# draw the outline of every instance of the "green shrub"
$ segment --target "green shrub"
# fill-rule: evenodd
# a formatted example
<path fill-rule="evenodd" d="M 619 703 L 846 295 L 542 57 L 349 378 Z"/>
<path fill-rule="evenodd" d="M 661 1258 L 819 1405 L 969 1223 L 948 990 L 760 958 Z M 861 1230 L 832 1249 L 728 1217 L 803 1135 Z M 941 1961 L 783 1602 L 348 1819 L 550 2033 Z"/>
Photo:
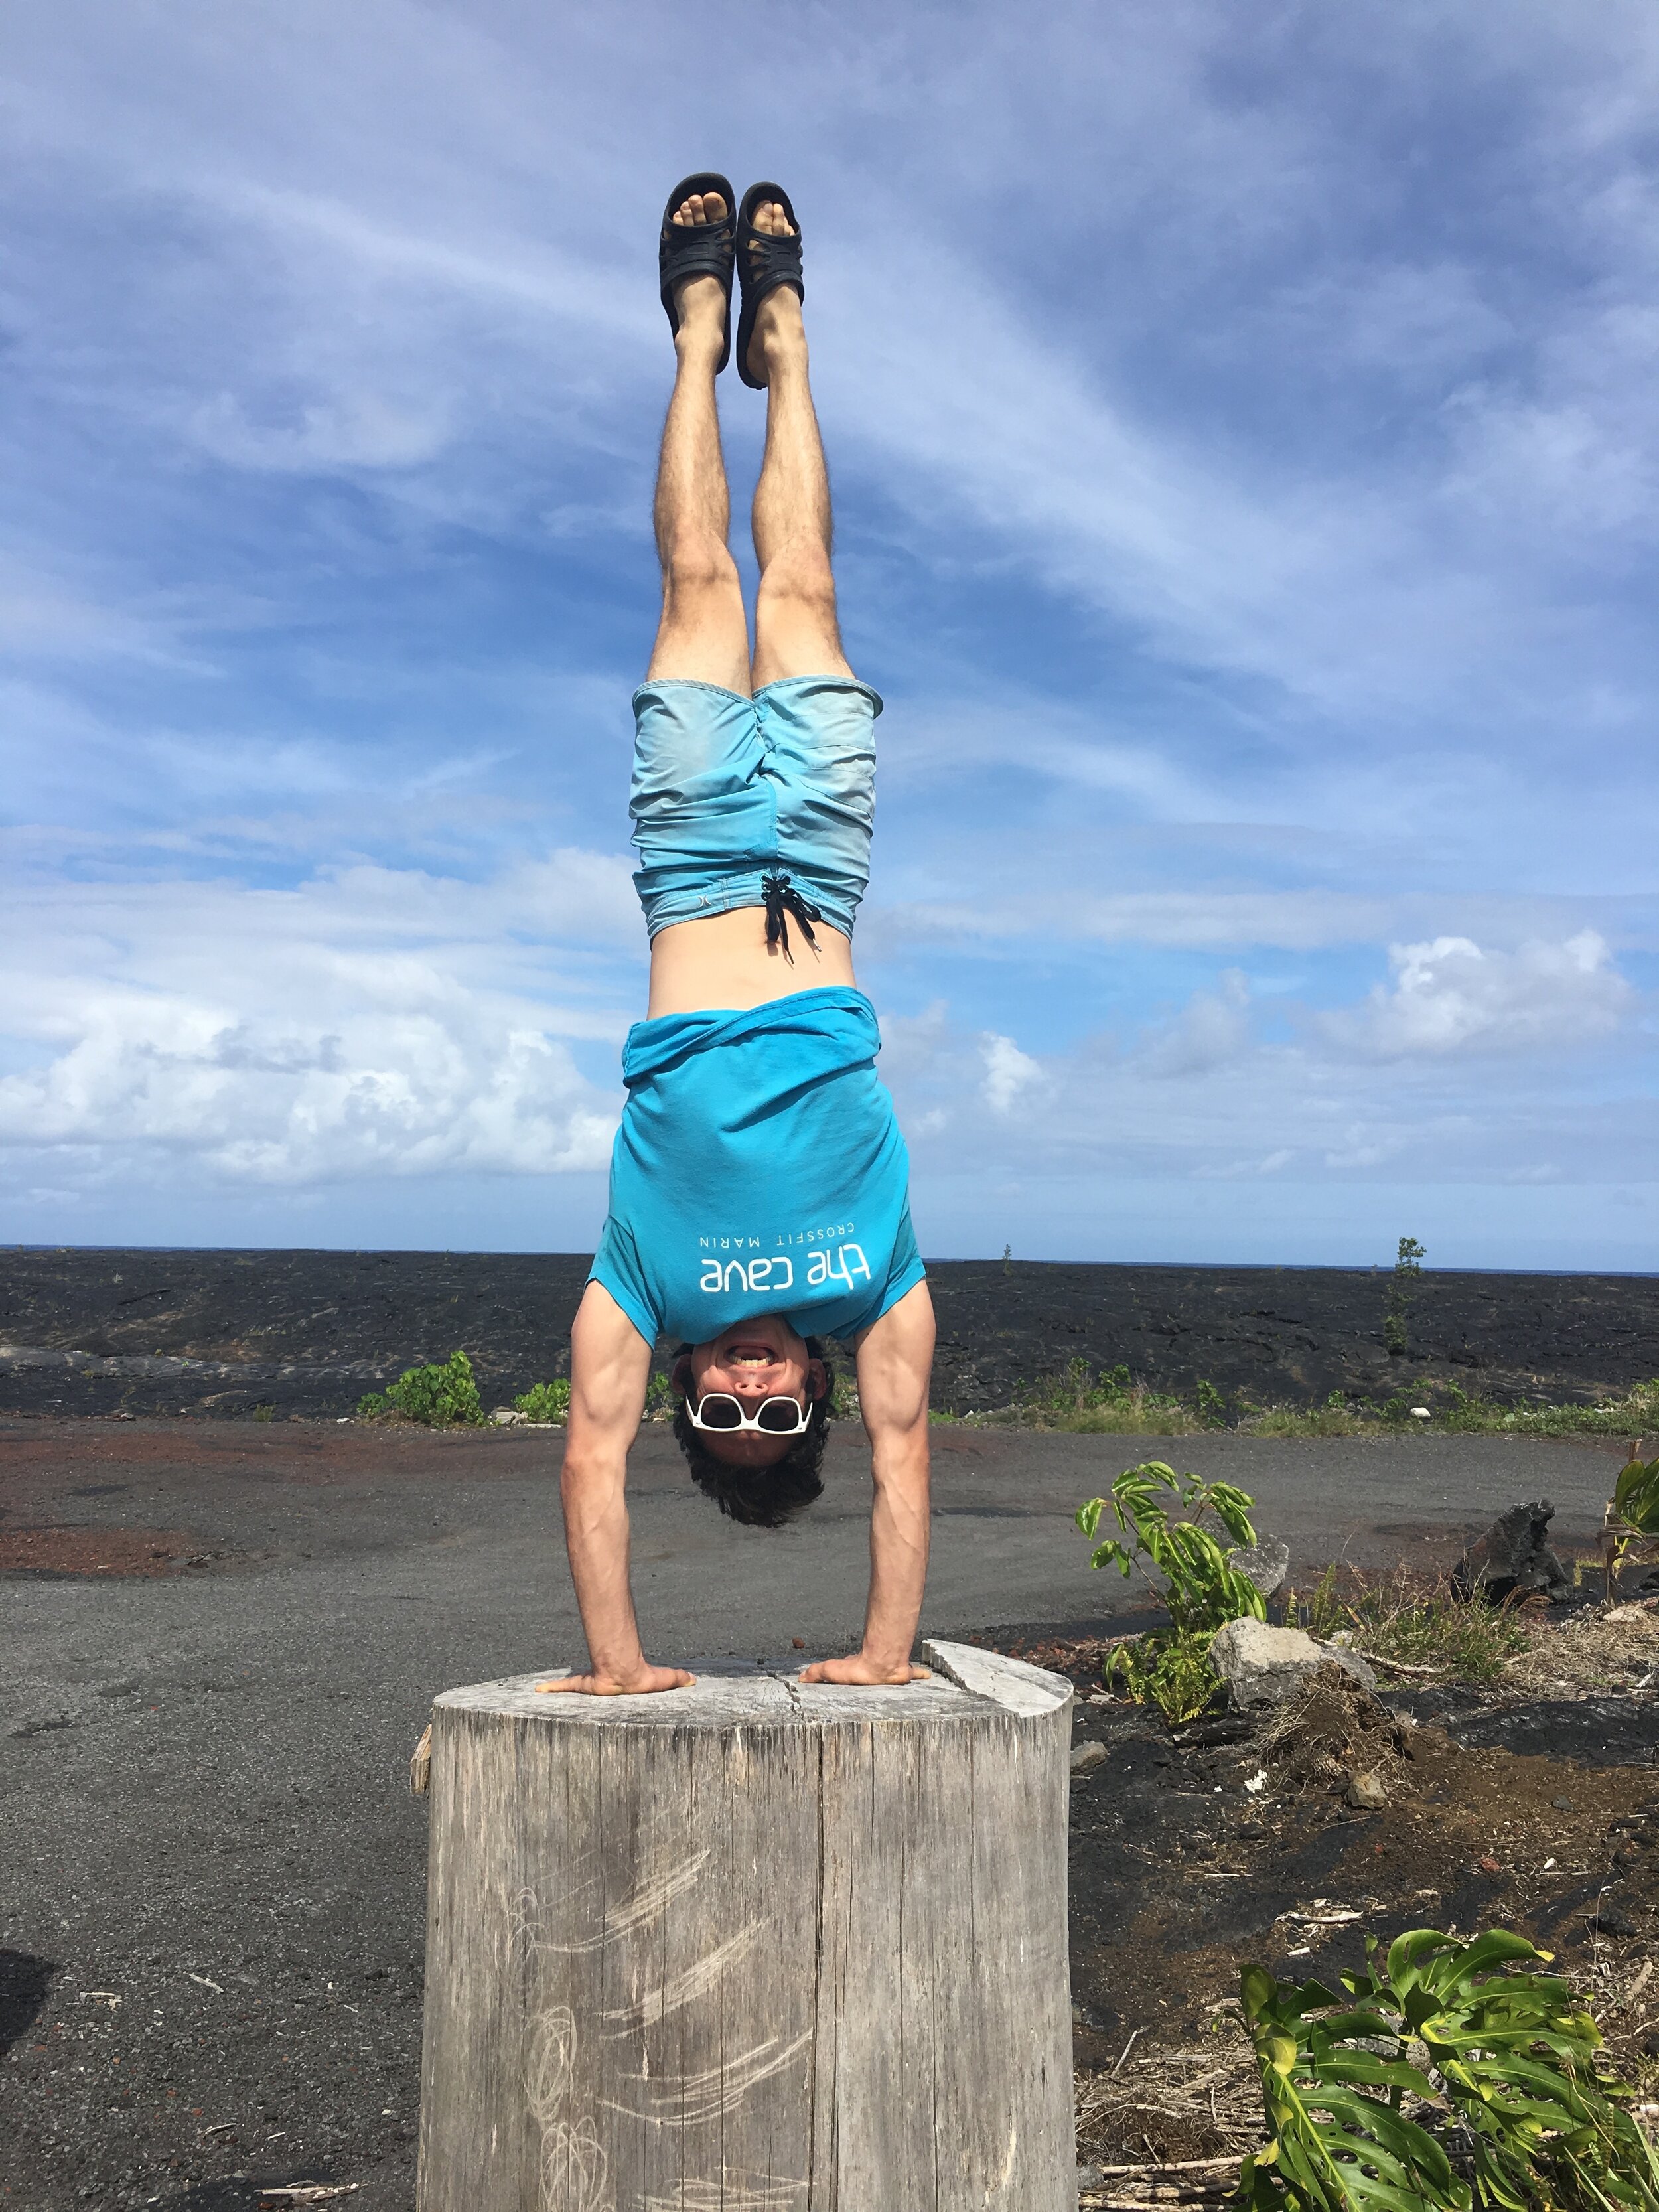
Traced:
<path fill-rule="evenodd" d="M 1126 1639 L 1109 1651 L 1102 1676 L 1106 1682 L 1116 1681 L 1133 1703 L 1155 1705 L 1170 1727 L 1178 1728 L 1204 1712 L 1218 1688 L 1218 1677 L 1209 1654 L 1214 1632 L 1188 1632 L 1173 1630 L 1151 1632 Z"/>
<path fill-rule="evenodd" d="M 570 1384 L 568 1377 L 557 1377 L 549 1382 L 538 1382 L 514 1400 L 514 1408 L 532 1422 L 563 1425 L 568 1418 L 570 1399 Z"/>
<path fill-rule="evenodd" d="M 1092 1569 L 1115 1565 L 1124 1577 L 1138 1571 L 1159 1597 L 1170 1614 L 1170 1626 L 1121 1643 L 1109 1654 L 1103 1678 L 1120 1680 L 1136 1702 L 1155 1702 L 1174 1726 L 1201 1711 L 1220 1685 L 1208 1653 L 1215 1632 L 1228 1621 L 1243 1617 L 1265 1618 L 1265 1599 L 1255 1585 L 1231 1565 L 1224 1549 L 1199 1522 L 1212 1512 L 1237 1546 L 1251 1547 L 1257 1540 L 1248 1515 L 1254 1500 L 1233 1486 L 1176 1474 L 1166 1463 L 1153 1462 L 1127 1469 L 1114 1481 L 1109 1496 L 1085 1502 L 1074 1516 L 1080 1531 L 1092 1540 L 1109 1507 L 1126 1542 L 1112 1537 L 1099 1543 L 1090 1559 Z M 1191 1517 L 1172 1521 L 1171 1504 Z"/>
<path fill-rule="evenodd" d="M 1076 1433 L 1185 1434 L 1213 1423 L 1211 1404 L 1220 1413 L 1223 1401 L 1210 1384 L 1200 1384 L 1198 1413 L 1176 1397 L 1134 1382 L 1126 1364 L 1091 1372 L 1087 1362 L 1079 1356 L 1063 1370 L 1019 1386 L 1012 1413 L 1034 1426 Z"/>
<path fill-rule="evenodd" d="M 358 1403 L 357 1418 L 369 1420 L 407 1420 L 434 1427 L 458 1425 L 482 1425 L 485 1419 L 470 1361 L 464 1351 L 456 1351 L 447 1363 L 409 1369 L 383 1393 L 368 1394 Z"/>
<path fill-rule="evenodd" d="M 1253 2040 L 1269 2141 L 1243 2160 L 1235 2204 L 1258 2212 L 1659 2212 L 1659 2161 L 1630 2110 L 1632 2089 L 1596 2063 L 1602 2039 L 1585 2005 L 1561 1979 L 1516 1970 L 1553 1960 L 1520 1936 L 1498 1929 L 1466 1942 L 1431 1929 L 1403 1933 L 1379 1961 L 1377 1940 L 1367 1938 L 1368 1970 L 1340 1978 L 1346 1998 L 1316 1981 L 1282 1984 L 1259 1965 L 1243 1969 L 1239 2014 Z M 1457 2127 L 1474 2187 L 1456 2175 L 1435 2130 Z"/>

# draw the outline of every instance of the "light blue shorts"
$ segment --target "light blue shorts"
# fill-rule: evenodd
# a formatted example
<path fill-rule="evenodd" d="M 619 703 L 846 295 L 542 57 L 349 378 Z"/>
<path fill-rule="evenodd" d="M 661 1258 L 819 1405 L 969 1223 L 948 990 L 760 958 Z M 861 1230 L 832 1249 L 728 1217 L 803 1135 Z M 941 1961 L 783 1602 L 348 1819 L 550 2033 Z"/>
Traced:
<path fill-rule="evenodd" d="M 783 874 L 833 928 L 849 937 L 868 877 L 875 763 L 873 726 L 883 702 L 871 688 L 848 678 L 811 676 L 771 683 L 751 697 L 708 683 L 675 678 L 646 683 L 633 696 L 636 737 L 629 806 L 641 864 L 634 878 L 651 937 L 666 926 L 768 902 L 762 878 Z"/>

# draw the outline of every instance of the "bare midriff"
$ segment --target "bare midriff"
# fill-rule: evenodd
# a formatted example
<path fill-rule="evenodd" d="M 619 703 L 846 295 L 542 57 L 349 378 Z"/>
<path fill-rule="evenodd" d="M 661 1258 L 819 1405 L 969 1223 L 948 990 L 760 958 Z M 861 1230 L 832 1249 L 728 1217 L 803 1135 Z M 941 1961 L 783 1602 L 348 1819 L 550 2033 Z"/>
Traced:
<path fill-rule="evenodd" d="M 834 986 L 856 988 L 849 940 L 823 922 L 813 924 L 816 945 L 807 943 L 797 921 L 789 921 L 789 937 L 793 966 L 779 947 L 767 945 L 765 908 L 756 906 L 665 927 L 652 940 L 647 1019 L 718 1009 L 745 1010 L 805 990 Z"/>

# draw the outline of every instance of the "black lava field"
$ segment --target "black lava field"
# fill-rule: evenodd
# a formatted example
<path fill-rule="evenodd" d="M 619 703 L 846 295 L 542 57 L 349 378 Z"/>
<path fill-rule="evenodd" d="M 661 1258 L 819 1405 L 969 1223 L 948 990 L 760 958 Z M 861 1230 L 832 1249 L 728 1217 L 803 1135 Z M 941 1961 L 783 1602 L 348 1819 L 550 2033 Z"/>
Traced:
<path fill-rule="evenodd" d="M 1412 1286 L 1406 1354 L 1389 1354 L 1382 1338 L 1390 1270 L 968 1261 L 929 1264 L 940 1330 L 933 1399 L 942 1413 L 997 1408 L 1079 1359 L 1092 1371 L 1121 1364 L 1149 1388 L 1186 1396 L 1207 1380 L 1235 1406 L 1316 1403 L 1338 1389 L 1380 1401 L 1424 1380 L 1454 1381 L 1470 1394 L 1513 1404 L 1588 1402 L 1659 1373 L 1659 1277 L 1425 1272 Z M 466 1350 L 488 1407 L 568 1369 L 568 1328 L 589 1265 L 586 1255 L 15 1248 L 0 1252 L 0 1409 L 16 1413 L 341 1416 L 408 1366 Z"/>

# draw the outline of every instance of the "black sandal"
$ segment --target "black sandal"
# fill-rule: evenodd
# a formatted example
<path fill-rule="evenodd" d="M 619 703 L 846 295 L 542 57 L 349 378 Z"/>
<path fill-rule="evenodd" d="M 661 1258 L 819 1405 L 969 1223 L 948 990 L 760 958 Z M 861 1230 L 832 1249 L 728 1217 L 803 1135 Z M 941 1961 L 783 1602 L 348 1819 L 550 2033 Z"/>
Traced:
<path fill-rule="evenodd" d="M 741 380 L 752 389 L 765 389 L 765 385 L 749 374 L 747 358 L 757 313 L 763 298 L 781 285 L 788 284 L 805 301 L 800 228 L 787 193 L 774 182 L 753 185 L 744 195 L 738 213 L 737 228 L 737 256 L 742 303 L 737 340 L 737 361 Z M 757 207 L 769 201 L 781 205 L 794 233 L 787 237 L 761 233 L 752 228 L 752 218 Z"/>
<path fill-rule="evenodd" d="M 726 337 L 716 374 L 726 368 L 731 354 L 731 299 L 733 275 L 735 195 L 728 179 L 717 173 L 696 173 L 684 178 L 671 193 L 665 205 L 659 239 L 659 258 L 661 301 L 674 334 L 680 328 L 675 301 L 676 290 L 689 278 L 706 274 L 721 282 L 726 302 Z M 672 216 L 689 197 L 717 193 L 724 199 L 726 213 L 720 222 L 693 225 L 675 225 Z"/>

